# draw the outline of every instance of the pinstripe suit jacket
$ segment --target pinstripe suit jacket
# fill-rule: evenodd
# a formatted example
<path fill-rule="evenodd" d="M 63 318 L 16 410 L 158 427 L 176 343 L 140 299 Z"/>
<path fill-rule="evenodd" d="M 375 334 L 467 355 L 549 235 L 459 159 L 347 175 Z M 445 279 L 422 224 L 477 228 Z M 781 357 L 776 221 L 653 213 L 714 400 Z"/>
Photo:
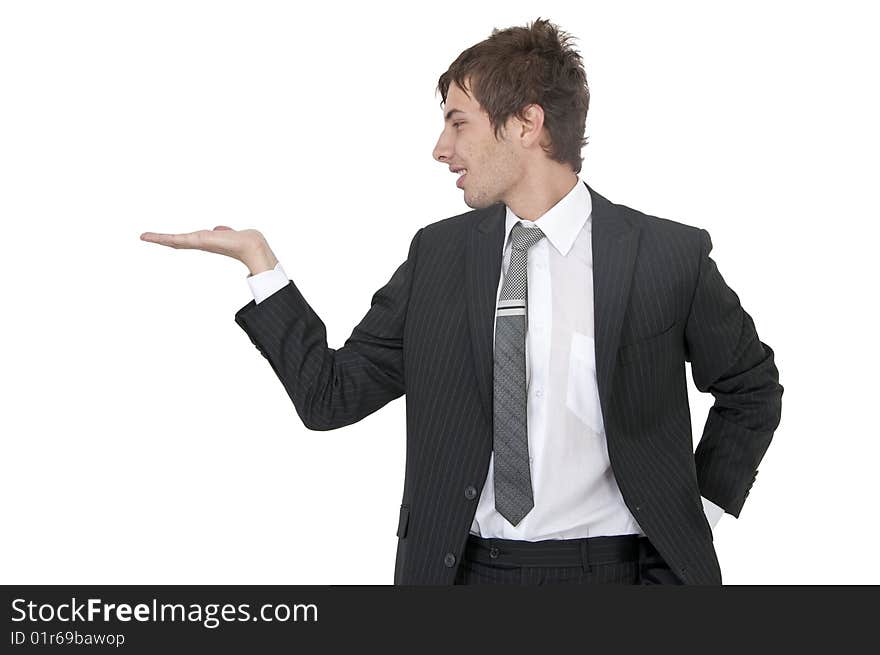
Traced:
<path fill-rule="evenodd" d="M 760 341 L 753 322 L 708 255 L 712 247 L 709 232 L 612 203 L 586 185 L 591 195 L 596 371 L 609 457 L 623 498 L 644 531 L 675 572 L 688 584 L 721 584 L 721 573 L 700 495 L 738 517 L 781 416 L 782 391 L 772 349 Z M 235 319 L 270 364 L 289 395 L 304 425 L 313 430 L 330 430 L 352 424 L 406 393 L 406 476 L 398 525 L 394 584 L 453 584 L 489 465 L 492 443 L 492 333 L 495 294 L 501 270 L 505 206 L 500 203 L 426 225 L 415 233 L 406 260 L 373 296 L 370 309 L 340 349 L 327 348 L 325 325 L 292 282 L 257 305 L 253 300 L 236 312 Z M 716 398 L 694 453 L 684 362 L 691 361 L 694 385 Z"/>

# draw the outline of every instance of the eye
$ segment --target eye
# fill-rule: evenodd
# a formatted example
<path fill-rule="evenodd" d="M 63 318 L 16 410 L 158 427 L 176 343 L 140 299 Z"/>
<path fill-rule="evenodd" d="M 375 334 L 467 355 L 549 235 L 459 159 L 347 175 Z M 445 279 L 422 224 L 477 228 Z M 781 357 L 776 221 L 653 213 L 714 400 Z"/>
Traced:
<path fill-rule="evenodd" d="M 457 123 L 453 123 L 453 127 L 457 128 L 458 126 L 462 124 L 462 122 L 455 122 Z"/>

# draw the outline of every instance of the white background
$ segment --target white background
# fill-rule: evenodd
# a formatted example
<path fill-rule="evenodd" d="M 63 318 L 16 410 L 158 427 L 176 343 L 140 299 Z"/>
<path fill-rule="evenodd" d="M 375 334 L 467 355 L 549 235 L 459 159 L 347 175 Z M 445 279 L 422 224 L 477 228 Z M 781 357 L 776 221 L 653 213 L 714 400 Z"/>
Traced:
<path fill-rule="evenodd" d="M 714 533 L 725 584 L 876 583 L 878 445 L 876 283 L 878 108 L 873 25 L 864 3 L 711 3 L 505 2 L 404 4 L 362 3 L 152 2 L 6 2 L 0 5 L 0 273 L 3 281 L 0 583 L 392 584 L 405 455 L 405 397 L 344 430 L 316 433 L 304 428 L 276 375 L 232 317 L 250 298 L 244 265 L 229 258 L 141 242 L 142 231 L 183 232 L 221 225 L 258 228 L 327 327 L 329 346 L 339 348 L 402 260 L 417 228 L 468 210 L 450 172 L 430 156 L 443 124 L 436 80 L 462 50 L 502 28 L 546 17 L 576 37 L 591 88 L 583 178 L 610 201 L 709 230 L 714 243 L 712 258 L 755 321 L 761 340 L 774 348 L 784 390 L 782 419 L 739 520 L 725 514 Z M 691 386 L 695 444 L 713 399 Z"/>

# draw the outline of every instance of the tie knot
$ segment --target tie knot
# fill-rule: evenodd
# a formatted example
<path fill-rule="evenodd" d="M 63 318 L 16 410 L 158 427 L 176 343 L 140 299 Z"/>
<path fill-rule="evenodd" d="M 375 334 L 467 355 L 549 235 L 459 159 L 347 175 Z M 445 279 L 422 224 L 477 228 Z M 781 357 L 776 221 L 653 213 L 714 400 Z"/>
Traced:
<path fill-rule="evenodd" d="M 518 221 L 512 229 L 512 240 L 511 247 L 519 250 L 526 251 L 545 236 L 539 227 L 525 227 Z"/>

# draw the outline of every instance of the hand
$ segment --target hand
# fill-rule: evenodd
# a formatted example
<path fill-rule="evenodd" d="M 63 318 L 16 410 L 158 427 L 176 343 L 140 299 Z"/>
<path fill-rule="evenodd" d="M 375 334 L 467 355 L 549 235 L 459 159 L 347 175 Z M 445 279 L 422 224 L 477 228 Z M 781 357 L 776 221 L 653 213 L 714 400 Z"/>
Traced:
<path fill-rule="evenodd" d="M 178 234 L 166 234 L 147 232 L 140 235 L 141 240 L 156 243 L 174 248 L 196 249 L 228 256 L 241 261 L 249 268 L 251 275 L 273 269 L 278 262 L 263 235 L 258 230 L 250 229 L 238 231 L 226 226 L 220 225 L 211 230 L 200 230 L 195 232 Z"/>

